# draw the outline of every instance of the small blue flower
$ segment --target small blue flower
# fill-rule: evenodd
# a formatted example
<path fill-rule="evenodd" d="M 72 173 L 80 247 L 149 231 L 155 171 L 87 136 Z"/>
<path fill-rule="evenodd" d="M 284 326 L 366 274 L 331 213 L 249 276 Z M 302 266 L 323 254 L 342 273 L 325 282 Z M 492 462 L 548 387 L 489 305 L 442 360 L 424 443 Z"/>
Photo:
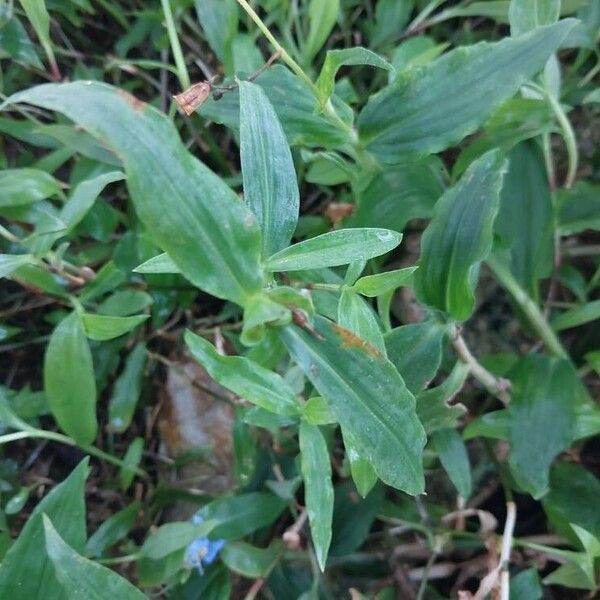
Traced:
<path fill-rule="evenodd" d="M 225 543 L 224 539 L 210 540 L 206 537 L 199 537 L 190 543 L 186 550 L 185 557 L 186 564 L 191 568 L 196 568 L 200 574 L 204 573 L 204 566 L 212 564 L 214 562 Z M 204 520 L 199 514 L 195 514 L 190 520 L 195 524 L 201 524 Z"/>

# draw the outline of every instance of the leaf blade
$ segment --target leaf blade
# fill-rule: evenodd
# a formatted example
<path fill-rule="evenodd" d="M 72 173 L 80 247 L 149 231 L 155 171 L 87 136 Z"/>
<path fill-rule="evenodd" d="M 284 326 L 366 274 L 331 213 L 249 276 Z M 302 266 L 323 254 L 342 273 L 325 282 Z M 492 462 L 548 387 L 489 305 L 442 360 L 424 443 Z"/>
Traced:
<path fill-rule="evenodd" d="M 537 73 L 573 27 L 577 21 L 569 19 L 544 27 L 518 38 L 509 38 L 493 43 L 482 42 L 473 46 L 455 49 L 421 69 L 413 69 L 401 73 L 393 84 L 372 97 L 361 112 L 358 119 L 359 136 L 364 146 L 384 162 L 396 162 L 410 155 L 422 155 L 439 152 L 473 132 L 487 119 L 501 102 L 513 96 L 522 83 Z"/>
<path fill-rule="evenodd" d="M 414 398 L 391 363 L 373 347 L 351 333 L 321 316 L 316 316 L 314 322 L 317 337 L 295 326 L 288 326 L 279 333 L 294 360 L 321 394 L 329 403 L 338 421 L 358 453 L 372 464 L 379 477 L 387 484 L 412 494 L 422 493 L 424 485 L 421 457 L 426 435 L 416 415 Z"/>
<path fill-rule="evenodd" d="M 262 231 L 263 256 L 270 256 L 288 245 L 295 230 L 299 211 L 299 191 L 292 156 L 284 133 L 275 111 L 265 93 L 260 86 L 248 82 L 240 81 L 240 148 L 245 200 L 256 216 Z"/>
<path fill-rule="evenodd" d="M 331 480 L 331 467 L 328 449 L 325 440 L 318 427 L 303 420 L 300 424 L 299 433 L 299 439 L 301 454 L 301 467 L 305 488 L 305 501 L 314 545 L 318 563 L 322 571 L 324 571 L 332 535 L 333 504 L 334 500 L 333 486 Z"/>

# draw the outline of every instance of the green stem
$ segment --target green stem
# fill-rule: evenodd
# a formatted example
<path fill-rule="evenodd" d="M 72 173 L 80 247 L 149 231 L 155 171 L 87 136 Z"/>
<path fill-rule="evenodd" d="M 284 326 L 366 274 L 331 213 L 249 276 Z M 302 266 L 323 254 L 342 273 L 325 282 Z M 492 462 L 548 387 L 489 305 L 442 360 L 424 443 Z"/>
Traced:
<path fill-rule="evenodd" d="M 45 439 L 65 444 L 71 446 L 78 446 L 85 452 L 91 455 L 121 468 L 132 470 L 138 475 L 144 478 L 148 478 L 147 473 L 141 469 L 127 464 L 123 461 L 91 445 L 79 445 L 71 438 L 60 433 L 32 428 L 31 430 L 21 431 L 0 436 L 0 445 L 14 441 L 30 438 Z"/>
<path fill-rule="evenodd" d="M 527 317 L 530 323 L 543 342 L 549 352 L 558 357 L 568 359 L 568 354 L 562 345 L 560 341 L 544 317 L 539 307 L 518 283 L 508 269 L 492 258 L 488 258 L 487 263 L 501 284 L 511 295 L 516 303 Z"/>
<path fill-rule="evenodd" d="M 246 0 L 237 0 L 240 5 L 268 40 L 278 53 L 279 52 L 282 60 L 289 66 L 291 70 L 305 82 L 315 93 L 316 89 L 314 84 L 312 81 L 299 65 L 281 45 L 271 33 L 267 27 L 258 15 Z"/>
<path fill-rule="evenodd" d="M 164 15 L 170 43 L 177 70 L 179 82 L 183 89 L 187 89 L 191 83 L 185 62 L 182 50 L 177 33 L 170 3 L 170 0 L 161 0 L 162 7 Z"/>
<path fill-rule="evenodd" d="M 558 123 L 562 131 L 562 135 L 566 146 L 568 157 L 568 170 L 564 184 L 564 189 L 570 189 L 574 182 L 577 171 L 579 157 L 575 134 L 570 122 L 560 104 L 554 96 L 550 92 L 546 91 L 546 97 L 549 104 L 554 113 Z"/>

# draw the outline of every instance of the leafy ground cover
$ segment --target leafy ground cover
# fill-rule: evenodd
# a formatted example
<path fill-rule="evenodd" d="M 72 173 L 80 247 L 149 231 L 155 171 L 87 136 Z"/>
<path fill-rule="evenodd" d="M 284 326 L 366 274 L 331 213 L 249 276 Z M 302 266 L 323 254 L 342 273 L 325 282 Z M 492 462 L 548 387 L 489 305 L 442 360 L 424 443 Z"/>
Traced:
<path fill-rule="evenodd" d="M 596 597 L 599 583 L 600 283 L 600 94 L 600 4 L 591 0 L 126 0 L 0 0 L 0 598 L 328 598 L 524 600 Z"/>

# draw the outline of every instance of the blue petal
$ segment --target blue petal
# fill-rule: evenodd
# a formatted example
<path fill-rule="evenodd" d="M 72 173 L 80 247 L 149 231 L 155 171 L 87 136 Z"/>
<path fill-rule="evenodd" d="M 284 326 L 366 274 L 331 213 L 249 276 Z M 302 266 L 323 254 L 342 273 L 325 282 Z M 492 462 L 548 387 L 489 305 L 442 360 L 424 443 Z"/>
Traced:
<path fill-rule="evenodd" d="M 219 540 L 209 541 L 208 542 L 207 552 L 202 560 L 203 564 L 209 565 L 213 563 L 226 541 L 220 538 Z"/>

